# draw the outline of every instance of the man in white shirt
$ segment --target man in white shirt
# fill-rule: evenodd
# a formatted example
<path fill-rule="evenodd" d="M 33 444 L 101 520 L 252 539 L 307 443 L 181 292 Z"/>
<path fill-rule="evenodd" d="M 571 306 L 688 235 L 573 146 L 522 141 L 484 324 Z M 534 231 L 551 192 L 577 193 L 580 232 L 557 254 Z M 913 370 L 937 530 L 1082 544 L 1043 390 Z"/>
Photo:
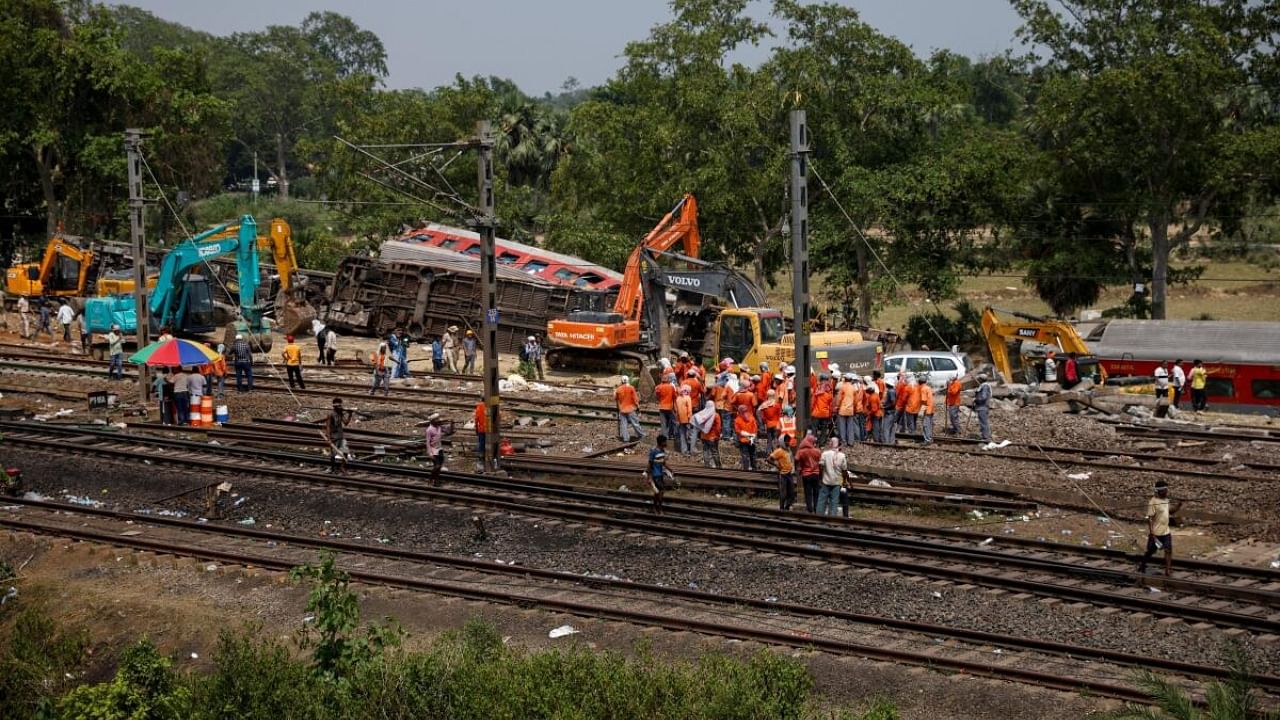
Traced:
<path fill-rule="evenodd" d="M 430 482 L 432 487 L 438 487 L 440 475 L 445 458 L 442 447 L 443 431 L 438 413 L 433 413 L 429 418 L 429 424 L 425 431 L 425 449 L 433 464 Z"/>
<path fill-rule="evenodd" d="M 68 303 L 64 299 L 57 312 L 57 318 L 62 328 L 64 341 L 69 343 L 71 340 L 71 325 L 75 318 L 75 312 Z"/>
<path fill-rule="evenodd" d="M 1186 384 L 1187 376 L 1182 367 L 1183 359 L 1177 359 L 1172 366 L 1172 378 L 1173 390 L 1171 402 L 1172 406 L 1176 408 L 1178 407 L 1181 395 Z"/>
<path fill-rule="evenodd" d="M 22 338 L 26 339 L 31 337 L 31 313 L 29 300 L 24 296 L 20 296 L 17 303 L 17 309 L 20 317 L 21 325 L 21 334 Z"/>
<path fill-rule="evenodd" d="M 1155 383 L 1155 393 L 1157 398 L 1168 398 L 1169 374 L 1168 370 L 1164 364 L 1158 364 L 1153 372 Z"/>
<path fill-rule="evenodd" d="M 1046 355 L 1044 366 L 1044 382 L 1049 383 L 1057 383 L 1057 373 L 1055 355 L 1055 351 L 1049 350 Z"/>
<path fill-rule="evenodd" d="M 840 449 L 840 439 L 832 437 L 829 442 L 828 447 L 822 454 L 820 459 L 821 475 L 821 486 L 818 497 L 817 514 L 835 516 L 840 513 L 840 491 L 844 483 L 847 466 L 847 458 Z"/>

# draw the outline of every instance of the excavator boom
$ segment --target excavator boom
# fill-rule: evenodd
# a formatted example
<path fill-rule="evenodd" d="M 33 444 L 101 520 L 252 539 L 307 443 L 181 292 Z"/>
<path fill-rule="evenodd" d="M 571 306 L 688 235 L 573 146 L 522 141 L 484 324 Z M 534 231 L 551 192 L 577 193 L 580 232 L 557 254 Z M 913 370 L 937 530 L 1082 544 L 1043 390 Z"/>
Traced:
<path fill-rule="evenodd" d="M 1021 369 L 1024 375 L 1028 374 L 1030 362 L 1036 359 L 1036 355 L 1022 352 L 1022 343 L 1032 343 L 1047 346 L 1063 354 L 1075 353 L 1087 362 L 1092 362 L 1093 358 L 1086 343 L 1071 323 L 1063 320 L 1041 317 L 1010 310 L 988 307 L 983 311 L 982 326 L 994 367 L 1009 381 L 1014 381 L 1015 371 Z M 1021 322 L 1007 322 L 1001 319 L 1000 313 L 1021 320 Z M 1014 354 L 1010 353 L 1010 345 L 1017 345 L 1017 350 Z"/>

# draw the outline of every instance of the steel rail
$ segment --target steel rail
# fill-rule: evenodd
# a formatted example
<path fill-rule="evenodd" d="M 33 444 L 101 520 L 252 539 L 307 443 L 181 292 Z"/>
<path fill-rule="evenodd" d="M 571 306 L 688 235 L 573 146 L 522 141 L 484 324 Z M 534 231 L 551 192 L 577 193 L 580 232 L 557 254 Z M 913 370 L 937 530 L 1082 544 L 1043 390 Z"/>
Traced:
<path fill-rule="evenodd" d="M 1021 637 L 849 611 L 818 608 L 809 605 L 767 600 L 617 579 L 579 575 L 567 572 L 522 566 L 514 566 L 471 558 L 241 527 L 196 522 L 174 518 L 37 500 L 17 499 L 10 504 L 49 510 L 57 512 L 107 518 L 137 524 L 149 524 L 182 529 L 193 532 L 252 539 L 367 556 L 409 561 L 519 578 L 528 577 L 627 592 L 639 592 L 694 601 L 705 604 L 744 607 L 805 617 L 834 618 L 854 623 L 876 625 L 934 636 L 941 636 L 1002 647 L 1061 655 L 1071 659 L 1083 658 L 1146 669 L 1157 669 L 1192 676 L 1220 679 L 1230 678 L 1233 672 L 1224 668 L 1035 638 Z M 1257 674 L 1249 677 L 1259 687 L 1280 689 L 1280 676 Z"/>
<path fill-rule="evenodd" d="M 1229 611 L 1133 596 L 1087 587 L 1055 584 L 1039 580 L 1010 577 L 1010 573 L 988 574 L 912 560 L 899 560 L 842 550 L 823 549 L 815 544 L 802 546 L 777 540 L 728 534 L 705 529 L 712 524 L 730 531 L 741 531 L 745 523 L 739 518 L 722 521 L 694 518 L 691 527 L 671 524 L 669 517 L 651 518 L 641 521 L 618 516 L 615 509 L 592 511 L 578 506 L 556 507 L 553 500 L 534 507 L 526 500 L 505 500 L 485 495 L 458 497 L 459 493 L 375 480 L 359 480 L 294 469 L 284 470 L 267 467 L 228 466 L 226 462 L 162 455 L 147 458 L 151 462 L 170 462 L 186 467 L 199 465 L 226 471 L 250 471 L 297 480 L 317 480 L 325 484 L 451 500 L 464 499 L 470 503 L 522 514 L 547 515 L 572 522 L 619 527 L 650 534 L 672 536 L 787 555 L 795 555 L 835 561 L 857 566 L 1002 588 L 1044 596 L 1053 596 L 1173 617 L 1190 618 L 1261 632 L 1280 632 L 1280 621 Z M 137 450 L 99 447 L 90 448 L 97 454 L 111 454 L 137 460 Z M 65 450 L 65 444 L 34 438 L 9 438 L 5 441 L 38 445 Z M 1178 580 L 1181 587 L 1199 586 L 1206 590 L 1214 588 L 1235 595 L 1236 588 Z M 813 533 L 779 528 L 771 532 L 812 541 Z M 1120 577 L 1127 573 L 1089 568 L 1079 569 L 1095 577 Z M 902 553 L 890 540 L 877 540 L 891 553 Z M 287 456 L 290 462 L 319 460 L 312 456 Z M 376 465 L 356 463 L 359 469 L 386 470 Z M 1015 556 L 999 555 L 998 563 L 1011 563 Z M 1055 563 L 1043 563 L 1036 569 L 1048 571 Z M 947 547 L 945 555 L 967 555 Z M 138 438 L 114 438 L 127 444 Z M 1275 595 L 1246 591 L 1247 596 Z M 975 562 L 973 553 L 968 553 L 967 562 Z"/>

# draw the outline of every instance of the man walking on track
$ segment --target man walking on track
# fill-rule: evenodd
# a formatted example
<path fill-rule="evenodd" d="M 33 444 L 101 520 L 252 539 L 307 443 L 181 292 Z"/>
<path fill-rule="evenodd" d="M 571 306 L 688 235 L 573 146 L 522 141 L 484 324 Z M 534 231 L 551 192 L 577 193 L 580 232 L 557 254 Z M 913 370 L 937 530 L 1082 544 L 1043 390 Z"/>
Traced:
<path fill-rule="evenodd" d="M 661 515 L 663 511 L 663 496 L 668 479 L 672 475 L 667 467 L 667 454 L 666 450 L 667 438 L 663 435 L 659 435 L 656 440 L 656 445 L 649 453 L 647 469 L 647 475 L 650 482 L 653 499 L 653 506 L 655 514 Z"/>
<path fill-rule="evenodd" d="M 289 334 L 286 338 L 287 343 L 281 354 L 285 364 L 289 387 L 293 390 L 296 381 L 297 388 L 305 390 L 305 385 L 301 373 L 302 350 L 295 342 L 295 337 Z"/>
<path fill-rule="evenodd" d="M 977 380 L 979 384 L 974 397 L 974 409 L 978 416 L 981 439 L 986 442 L 991 442 L 992 438 L 989 420 L 989 405 L 992 393 L 990 388 L 987 384 L 987 376 L 979 373 Z"/>
<path fill-rule="evenodd" d="M 442 447 L 443 431 L 438 413 L 432 413 L 428 419 L 429 423 L 425 433 L 425 446 L 427 454 L 432 462 L 432 471 L 430 481 L 431 487 L 438 487 L 440 475 L 445 458 Z"/>
<path fill-rule="evenodd" d="M 350 423 L 354 410 L 344 411 L 341 398 L 334 398 L 332 402 L 333 410 L 323 423 L 322 432 L 330 448 L 330 472 L 345 473 L 350 456 L 350 452 L 345 437 L 345 427 Z"/>
<path fill-rule="evenodd" d="M 369 394 L 373 396 L 381 385 L 384 396 L 389 395 L 389 389 L 387 345 L 385 342 L 380 342 L 373 356 L 373 381 Z"/>
<path fill-rule="evenodd" d="M 1155 483 L 1155 494 L 1149 500 L 1146 512 L 1148 531 L 1147 549 L 1138 566 L 1138 574 L 1145 574 L 1148 560 L 1162 549 L 1164 555 L 1165 577 L 1170 576 L 1172 559 L 1172 537 L 1170 529 L 1170 512 L 1176 512 L 1181 505 L 1180 501 L 1171 509 L 1170 504 L 1168 483 L 1162 479 Z"/>

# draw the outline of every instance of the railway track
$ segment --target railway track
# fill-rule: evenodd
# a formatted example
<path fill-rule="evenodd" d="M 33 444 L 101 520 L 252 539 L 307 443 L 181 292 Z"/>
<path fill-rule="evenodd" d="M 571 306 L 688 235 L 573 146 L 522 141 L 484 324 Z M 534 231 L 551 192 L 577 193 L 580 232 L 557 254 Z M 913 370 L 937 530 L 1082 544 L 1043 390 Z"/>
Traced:
<path fill-rule="evenodd" d="M 312 469 L 328 461 L 312 455 L 239 449 L 193 442 L 0 422 L 5 444 L 61 453 L 72 452 L 104 458 L 213 470 L 298 483 L 448 502 L 462 501 L 471 506 L 729 547 L 799 557 L 1061 599 L 1272 634 L 1280 632 L 1280 574 L 1220 564 L 1182 565 L 1174 578 L 1144 578 L 1142 582 L 1164 589 L 1157 599 L 1144 587 L 1133 587 L 1138 578 L 1131 570 L 1132 557 L 1121 553 L 1070 562 L 1042 554 L 1050 550 L 1068 556 L 1075 554 L 1063 546 L 1035 549 L 1022 544 L 1011 552 L 1000 552 L 951 539 L 948 543 L 866 532 L 834 519 L 818 523 L 802 517 L 719 502 L 671 500 L 665 516 L 649 516 L 646 499 L 548 483 L 515 482 L 482 476 L 447 473 L 451 488 L 424 487 L 427 470 L 356 462 L 352 475 L 337 477 Z"/>
<path fill-rule="evenodd" d="M 381 546 L 54 503 L 21 500 L 11 506 L 27 511 L 0 513 L 0 527 L 131 549 L 140 552 L 183 556 L 281 572 L 310 560 L 304 550 L 334 551 L 355 581 L 633 624 L 921 666 L 1139 702 L 1150 701 L 1145 692 L 1126 682 L 1137 668 L 1175 674 L 1178 683 L 1194 691 L 1206 680 L 1231 677 L 1223 668 L 1061 643 L 765 600 L 574 574 Z M 1266 693 L 1280 691 L 1280 677 L 1259 674 L 1249 679 Z M 103 520 L 126 524 L 134 531 L 124 537 L 116 527 L 100 525 Z M 270 556 L 260 553 L 265 542 L 274 548 Z M 139 537 L 138 528 L 146 528 L 151 537 Z M 502 589 L 495 589 L 494 576 L 502 578 Z M 765 616 L 744 614 L 743 609 L 762 612 Z M 371 570 L 369 559 L 381 561 Z"/>

